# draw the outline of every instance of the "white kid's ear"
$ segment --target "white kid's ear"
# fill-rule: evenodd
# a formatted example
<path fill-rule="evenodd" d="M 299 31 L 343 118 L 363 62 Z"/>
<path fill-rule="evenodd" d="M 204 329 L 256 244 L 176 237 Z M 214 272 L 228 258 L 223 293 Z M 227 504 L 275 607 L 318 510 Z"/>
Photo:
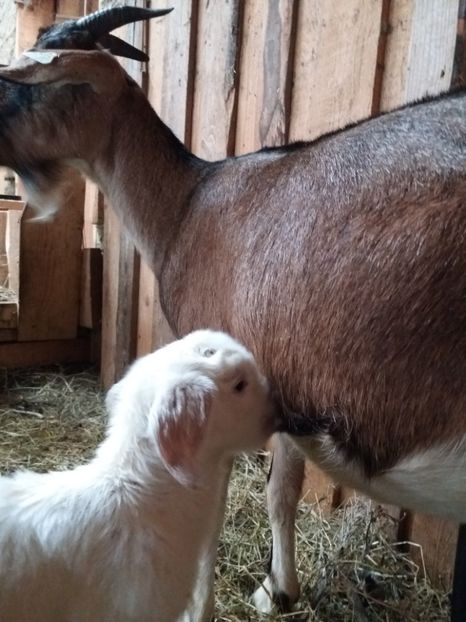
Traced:
<path fill-rule="evenodd" d="M 168 471 L 183 485 L 195 487 L 198 479 L 198 470 L 196 466 L 196 457 L 200 444 L 204 438 L 209 414 L 213 387 L 200 384 L 189 383 L 175 385 L 154 408 L 157 408 L 156 417 L 156 436 L 161 457 Z"/>

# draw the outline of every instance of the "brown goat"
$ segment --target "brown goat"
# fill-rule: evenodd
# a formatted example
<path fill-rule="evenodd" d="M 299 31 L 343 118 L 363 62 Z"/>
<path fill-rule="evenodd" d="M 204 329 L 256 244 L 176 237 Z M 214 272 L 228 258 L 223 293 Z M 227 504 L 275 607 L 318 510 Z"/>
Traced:
<path fill-rule="evenodd" d="M 97 51 L 62 51 L 45 65 L 23 56 L 14 66 L 0 71 L 0 164 L 17 170 L 39 202 L 60 180 L 61 164 L 74 164 L 100 185 L 142 255 L 159 279 L 162 305 L 171 327 L 178 336 L 200 327 L 226 330 L 250 348 L 275 388 L 283 408 L 283 430 L 292 434 L 294 443 L 284 434 L 273 464 L 268 494 L 274 537 L 274 559 L 266 587 L 272 598 L 287 606 L 297 598 L 299 589 L 294 568 L 292 523 L 301 482 L 303 457 L 295 452 L 296 445 L 334 478 L 387 502 L 466 522 L 466 91 L 461 91 L 421 102 L 309 142 L 210 163 L 191 155 L 158 117 L 139 88 L 108 53 Z M 270 608 L 270 596 L 263 590 L 255 598 L 260 609 Z"/>

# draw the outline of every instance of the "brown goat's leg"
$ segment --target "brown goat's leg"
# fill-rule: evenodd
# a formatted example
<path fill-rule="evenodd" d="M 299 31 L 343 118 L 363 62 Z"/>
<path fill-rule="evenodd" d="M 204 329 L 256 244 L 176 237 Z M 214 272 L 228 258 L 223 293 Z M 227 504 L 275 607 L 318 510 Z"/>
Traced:
<path fill-rule="evenodd" d="M 291 439 L 285 434 L 275 435 L 273 456 L 267 488 L 267 504 L 272 533 L 272 547 L 269 574 L 253 596 L 253 600 L 256 607 L 261 613 L 269 613 L 275 604 L 283 611 L 290 611 L 299 596 L 300 589 L 295 564 L 295 521 L 297 505 L 300 497 L 304 475 L 304 458 L 299 452 Z"/>

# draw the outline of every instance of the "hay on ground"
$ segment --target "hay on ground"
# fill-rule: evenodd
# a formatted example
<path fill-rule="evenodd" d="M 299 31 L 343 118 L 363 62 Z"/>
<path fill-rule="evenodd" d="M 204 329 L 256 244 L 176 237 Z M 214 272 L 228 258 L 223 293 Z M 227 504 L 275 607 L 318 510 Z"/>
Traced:
<path fill-rule="evenodd" d="M 448 619 L 448 596 L 443 592 L 434 590 L 421 571 L 409 557 L 392 546 L 389 534 L 393 533 L 393 519 L 368 502 L 358 499 L 329 515 L 323 512 L 318 503 L 302 503 L 298 511 L 297 526 L 298 567 L 302 584 L 302 595 L 295 614 L 259 617 L 248 599 L 263 579 L 270 546 L 270 533 L 267 519 L 264 489 L 268 458 L 245 457 L 237 461 L 229 490 L 228 509 L 216 569 L 216 621 L 221 622 L 276 621 L 341 622 L 440 622 Z M 71 467 L 88 459 L 101 439 L 105 421 L 103 398 L 95 371 L 74 367 L 15 371 L 0 370 L 0 470 L 4 473 L 23 467 L 41 471 Z"/>

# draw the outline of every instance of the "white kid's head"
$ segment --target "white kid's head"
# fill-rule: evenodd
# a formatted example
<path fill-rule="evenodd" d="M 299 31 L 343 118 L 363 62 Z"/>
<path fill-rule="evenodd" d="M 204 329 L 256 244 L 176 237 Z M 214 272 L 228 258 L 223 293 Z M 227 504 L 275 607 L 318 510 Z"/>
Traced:
<path fill-rule="evenodd" d="M 138 360 L 122 380 L 110 391 L 107 401 L 110 407 L 117 401 L 120 410 L 123 403 L 138 403 L 137 411 L 131 415 L 143 419 L 139 422 L 155 440 L 161 459 L 171 474 L 183 484 L 195 484 L 199 462 L 260 448 L 274 430 L 275 416 L 271 398 L 266 380 L 259 371 L 251 353 L 228 334 L 200 329 Z"/>

